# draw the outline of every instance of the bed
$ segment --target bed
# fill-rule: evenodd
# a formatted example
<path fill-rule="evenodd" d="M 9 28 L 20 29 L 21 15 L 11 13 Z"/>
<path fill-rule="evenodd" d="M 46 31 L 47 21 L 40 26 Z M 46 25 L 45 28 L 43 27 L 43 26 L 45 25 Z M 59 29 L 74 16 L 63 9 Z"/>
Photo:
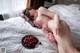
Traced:
<path fill-rule="evenodd" d="M 58 53 L 57 50 L 56 45 L 51 43 L 46 37 L 44 33 L 43 33 L 41 29 L 38 29 L 33 27 L 26 21 L 22 18 L 20 17 L 15 17 L 17 18 L 12 18 L 2 21 L 0 21 L 0 47 L 5 47 L 6 48 L 6 52 L 9 53 Z M 80 5 L 73 5 L 75 4 L 70 5 L 66 5 L 58 4 L 60 5 L 55 5 L 49 8 L 48 10 L 52 11 L 53 12 L 54 12 L 60 16 L 60 19 L 66 21 L 70 27 L 71 28 L 72 36 L 73 41 L 76 47 L 80 47 L 80 26 L 79 28 L 80 24 L 80 17 L 79 19 L 80 15 Z M 27 49 L 22 46 L 21 41 L 21 39 L 25 36 L 30 34 L 35 36 L 40 40 L 38 41 L 42 42 L 42 45 L 40 45 L 34 49 Z"/>
<path fill-rule="evenodd" d="M 59 4 L 61 5 L 55 5 L 49 8 L 50 11 L 55 12 L 56 12 L 56 15 L 57 13 L 60 17 L 60 19 L 66 21 L 69 26 L 70 26 L 72 34 L 72 39 L 73 37 L 74 45 L 75 43 L 77 47 L 78 46 L 80 45 L 80 40 L 79 42 L 80 38 L 80 26 L 79 28 L 80 24 L 80 5 L 75 4 L 77 5 L 73 4 L 69 5 L 65 5 Z"/>
<path fill-rule="evenodd" d="M 44 33 L 43 33 L 41 29 L 38 29 L 33 27 L 27 22 L 22 18 L 20 17 L 15 17 L 17 18 L 13 18 L 3 21 L 5 22 L 1 21 L 0 24 L 1 22 L 0 27 L 0 47 L 5 47 L 6 48 L 6 52 L 9 53 L 53 53 L 51 52 L 56 53 L 57 53 L 57 49 L 55 44 L 53 44 L 46 38 Z M 34 49 L 26 49 L 26 48 L 22 46 L 21 41 L 24 36 L 26 36 L 27 35 L 33 35 L 38 38 L 38 40 L 43 44 L 41 45 L 40 45 Z"/>

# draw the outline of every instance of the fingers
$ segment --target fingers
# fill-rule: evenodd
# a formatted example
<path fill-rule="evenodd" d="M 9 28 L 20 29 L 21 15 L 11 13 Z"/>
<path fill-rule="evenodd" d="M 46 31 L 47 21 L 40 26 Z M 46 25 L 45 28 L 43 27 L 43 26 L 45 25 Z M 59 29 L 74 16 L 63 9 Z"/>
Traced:
<path fill-rule="evenodd" d="M 48 33 L 48 29 L 46 27 L 42 27 L 42 29 L 45 34 Z"/>
<path fill-rule="evenodd" d="M 54 35 L 51 33 L 47 33 L 47 36 L 46 36 L 51 42 L 56 43 L 56 41 Z"/>
<path fill-rule="evenodd" d="M 54 21 L 57 23 L 59 23 L 59 16 L 55 14 L 54 17 Z"/>
<path fill-rule="evenodd" d="M 54 22 L 57 29 L 59 28 L 59 25 L 60 21 L 59 16 L 55 14 L 54 17 Z"/>

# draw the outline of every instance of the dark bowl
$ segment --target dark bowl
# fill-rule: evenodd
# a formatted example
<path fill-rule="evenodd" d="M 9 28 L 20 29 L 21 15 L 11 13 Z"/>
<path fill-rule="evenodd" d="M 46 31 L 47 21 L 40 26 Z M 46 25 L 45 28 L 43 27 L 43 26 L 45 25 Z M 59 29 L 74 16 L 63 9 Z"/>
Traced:
<path fill-rule="evenodd" d="M 35 36 L 31 35 L 27 35 L 21 39 L 23 40 L 21 41 L 23 46 L 26 48 L 31 49 L 35 48 L 38 42 L 38 40 Z"/>

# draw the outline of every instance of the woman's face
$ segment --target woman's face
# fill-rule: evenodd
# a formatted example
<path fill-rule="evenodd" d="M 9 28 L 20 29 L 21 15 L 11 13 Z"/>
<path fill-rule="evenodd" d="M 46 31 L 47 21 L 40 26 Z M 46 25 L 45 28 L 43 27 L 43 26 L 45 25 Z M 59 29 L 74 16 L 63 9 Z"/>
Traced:
<path fill-rule="evenodd" d="M 34 20 L 34 14 L 36 13 L 36 10 L 32 9 L 28 11 L 30 12 L 26 15 L 24 14 L 20 15 L 33 26 L 37 27 L 36 26 L 34 22 L 35 18 Z M 30 17 L 27 15 L 30 14 Z M 29 18 L 32 17 L 33 19 Z"/>
<path fill-rule="evenodd" d="M 30 16 L 34 16 L 34 15 L 36 12 L 36 10 L 32 9 L 30 11 L 29 9 L 30 15 Z"/>

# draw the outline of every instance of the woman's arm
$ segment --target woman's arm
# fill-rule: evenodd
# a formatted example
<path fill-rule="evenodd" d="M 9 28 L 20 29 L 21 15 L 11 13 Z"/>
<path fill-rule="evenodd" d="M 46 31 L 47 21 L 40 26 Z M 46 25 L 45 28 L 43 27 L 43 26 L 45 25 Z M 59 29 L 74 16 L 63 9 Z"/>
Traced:
<path fill-rule="evenodd" d="M 55 15 L 56 17 L 56 14 L 43 7 L 40 7 L 38 10 L 38 15 L 44 15 L 49 17 L 53 19 L 54 17 Z"/>
<path fill-rule="evenodd" d="M 54 17 L 54 20 L 50 20 L 48 23 L 48 27 L 52 32 L 57 42 L 58 49 L 59 53 L 79 53 L 75 47 L 74 47 L 71 36 L 71 32 L 69 27 L 65 21 L 59 20 L 59 17 Z"/>

